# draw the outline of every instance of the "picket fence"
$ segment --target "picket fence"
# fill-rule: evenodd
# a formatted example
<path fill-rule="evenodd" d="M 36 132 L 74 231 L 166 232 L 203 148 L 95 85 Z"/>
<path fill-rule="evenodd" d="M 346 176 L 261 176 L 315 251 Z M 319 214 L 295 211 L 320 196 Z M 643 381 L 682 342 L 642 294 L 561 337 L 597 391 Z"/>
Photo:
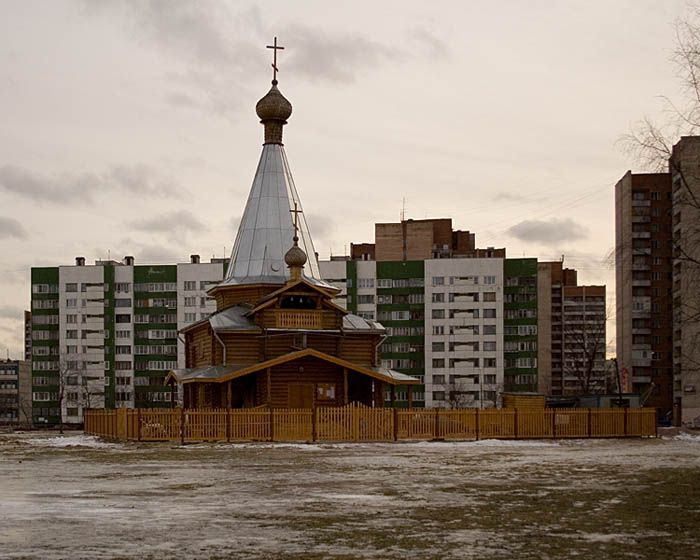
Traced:
<path fill-rule="evenodd" d="M 605 409 L 463 409 L 459 410 L 423 409 L 369 408 L 355 403 L 344 407 L 321 407 L 309 409 L 272 409 L 266 408 L 244 409 L 143 409 L 89 410 L 84 413 L 84 433 L 125 440 L 146 441 L 228 441 L 391 441 L 411 439 L 524 439 L 547 438 L 656 437 L 656 410 L 652 408 L 630 409 L 621 408 Z"/>

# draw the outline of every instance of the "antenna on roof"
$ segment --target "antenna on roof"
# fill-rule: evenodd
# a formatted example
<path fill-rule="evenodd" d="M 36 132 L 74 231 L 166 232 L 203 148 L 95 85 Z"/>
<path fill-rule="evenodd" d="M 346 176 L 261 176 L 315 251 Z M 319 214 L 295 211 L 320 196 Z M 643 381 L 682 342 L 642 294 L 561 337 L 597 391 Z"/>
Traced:
<path fill-rule="evenodd" d="M 402 208 L 400 214 L 400 221 L 404 221 L 405 219 L 405 215 L 406 199 L 404 196 L 402 199 Z"/>

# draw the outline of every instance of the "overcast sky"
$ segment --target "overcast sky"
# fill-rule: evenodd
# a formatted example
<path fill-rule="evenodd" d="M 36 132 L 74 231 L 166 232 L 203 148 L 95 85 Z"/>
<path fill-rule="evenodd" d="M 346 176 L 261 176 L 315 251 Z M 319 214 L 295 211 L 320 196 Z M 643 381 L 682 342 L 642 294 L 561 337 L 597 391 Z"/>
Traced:
<path fill-rule="evenodd" d="M 209 2 L 172 0 L 76 1 L 0 0 L 0 279 L 0 353 L 20 357 L 23 343 L 21 311 L 29 306 L 30 266 L 71 265 L 76 255 L 94 259 L 135 255 L 138 264 L 185 262 L 190 254 L 228 256 L 257 164 L 264 134 L 253 107 L 269 88 L 271 51 L 265 48 L 276 34 L 285 49 L 279 56 L 279 87 L 295 108 L 285 132 L 285 148 L 320 258 L 343 253 L 350 242 L 372 242 L 375 222 L 398 221 L 404 197 L 407 218 L 452 217 L 454 227 L 476 232 L 478 246 L 506 246 L 510 257 L 565 258 L 565 265 L 578 268 L 580 282 L 607 284 L 609 302 L 614 296 L 614 271 L 602 261 L 614 243 L 614 185 L 627 169 L 642 171 L 615 143 L 643 114 L 658 115 L 663 107 L 658 95 L 676 96 L 678 88 L 670 58 L 674 43 L 673 21 L 688 14 L 685 0 L 452 2 L 384 1 Z"/>

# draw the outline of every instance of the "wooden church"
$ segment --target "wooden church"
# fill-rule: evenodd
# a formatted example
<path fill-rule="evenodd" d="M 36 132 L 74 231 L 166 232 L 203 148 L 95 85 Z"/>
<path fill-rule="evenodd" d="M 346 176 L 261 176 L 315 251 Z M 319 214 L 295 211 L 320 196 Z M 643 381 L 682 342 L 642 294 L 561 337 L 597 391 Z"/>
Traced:
<path fill-rule="evenodd" d="M 184 328 L 186 368 L 171 371 L 165 380 L 173 394 L 178 388 L 184 408 L 310 408 L 314 406 L 341 406 L 354 402 L 373 407 L 383 407 L 387 389 L 393 405 L 395 385 L 405 385 L 410 386 L 419 383 L 417 379 L 380 366 L 379 347 L 386 334 L 382 324 L 351 314 L 331 301 L 340 290 L 322 280 L 316 255 L 282 143 L 282 133 L 293 108 L 277 87 L 277 80 L 273 78 L 271 90 L 256 104 L 256 112 L 265 128 L 265 142 L 224 280 L 209 291 L 209 295 L 216 298 L 217 311 L 209 317 Z"/>

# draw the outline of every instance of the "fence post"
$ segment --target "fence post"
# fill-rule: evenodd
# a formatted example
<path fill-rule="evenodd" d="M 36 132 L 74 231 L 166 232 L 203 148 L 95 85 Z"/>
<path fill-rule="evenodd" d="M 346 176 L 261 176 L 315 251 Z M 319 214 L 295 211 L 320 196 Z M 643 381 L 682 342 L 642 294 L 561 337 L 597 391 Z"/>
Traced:
<path fill-rule="evenodd" d="M 353 410 L 353 438 L 355 441 L 359 441 L 359 412 L 358 407 L 356 402 L 355 405 L 352 410 Z"/>
<path fill-rule="evenodd" d="M 557 409 L 553 407 L 552 412 L 552 437 L 556 439 L 556 413 Z"/>
<path fill-rule="evenodd" d="M 184 405 L 180 410 L 180 439 L 181 445 L 184 445 L 185 441 L 185 420 Z"/>
<path fill-rule="evenodd" d="M 398 418 L 398 409 L 394 407 L 393 412 L 393 437 L 394 441 L 398 440 L 399 425 Z"/>
<path fill-rule="evenodd" d="M 518 439 L 519 432 L 518 427 L 518 409 L 514 407 L 514 439 Z"/>
<path fill-rule="evenodd" d="M 231 429 L 231 408 L 225 409 L 226 432 L 226 437 L 227 443 L 230 443 Z M 229 406 L 230 404 L 230 399 L 229 401 Z"/>
<path fill-rule="evenodd" d="M 591 438 L 592 436 L 592 413 L 591 408 L 588 408 L 587 421 L 587 429 L 588 437 Z"/>
<path fill-rule="evenodd" d="M 623 408 L 624 413 L 623 420 L 624 432 L 624 436 L 628 436 L 628 417 L 627 412 L 628 410 L 626 406 L 625 408 Z"/>
<path fill-rule="evenodd" d="M 434 439 L 439 439 L 439 408 L 435 409 L 434 430 Z"/>
<path fill-rule="evenodd" d="M 477 441 L 479 440 L 479 408 L 475 409 L 475 436 Z"/>
<path fill-rule="evenodd" d="M 312 407 L 312 441 L 317 441 L 317 408 L 315 402 Z"/>
<path fill-rule="evenodd" d="M 274 413 L 272 408 L 270 406 L 269 415 L 269 430 L 270 442 L 274 441 Z"/>
<path fill-rule="evenodd" d="M 137 407 L 136 412 L 137 433 L 136 435 L 137 437 L 137 441 L 141 442 L 141 409 Z"/>

